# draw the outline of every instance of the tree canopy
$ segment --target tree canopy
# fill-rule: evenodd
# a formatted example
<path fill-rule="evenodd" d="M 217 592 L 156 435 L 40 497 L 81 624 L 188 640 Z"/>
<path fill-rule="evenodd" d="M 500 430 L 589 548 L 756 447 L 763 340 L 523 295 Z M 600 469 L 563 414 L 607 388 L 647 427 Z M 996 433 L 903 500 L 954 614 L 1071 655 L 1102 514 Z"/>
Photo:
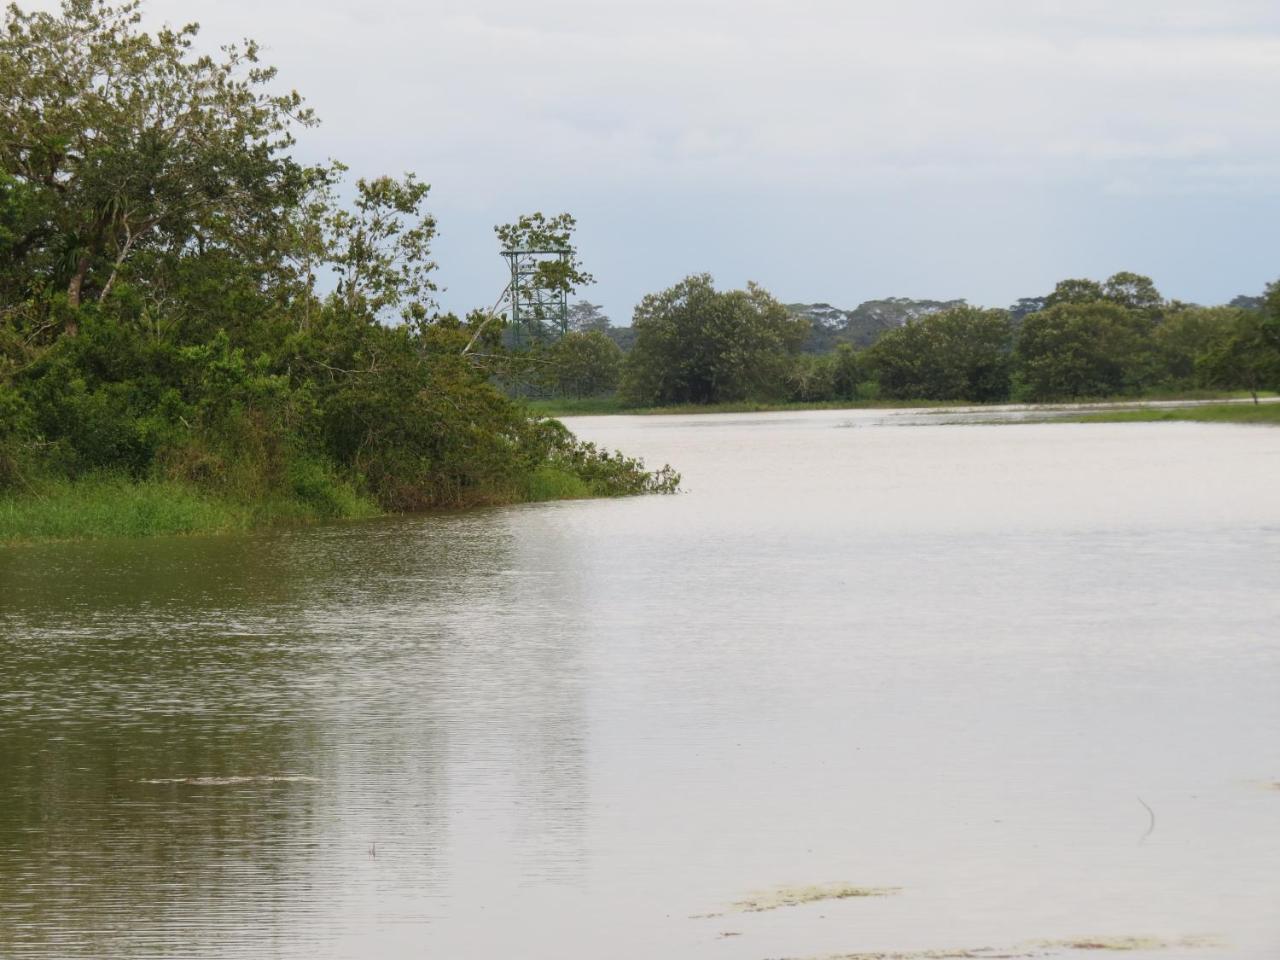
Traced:
<path fill-rule="evenodd" d="M 1005 311 L 962 306 L 919 317 L 884 335 L 868 350 L 867 363 L 878 382 L 881 396 L 894 399 L 970 400 L 982 402 L 1008 399 L 1010 389 L 1012 330 L 1009 317 Z"/>
<path fill-rule="evenodd" d="M 1017 346 L 1018 369 L 1029 398 L 1034 400 L 1108 396 L 1130 392 L 1144 385 L 1148 371 L 1150 323 L 1147 319 L 1110 300 L 1097 299 L 1092 301 L 1062 301 L 1025 318 L 1020 329 Z"/>
<path fill-rule="evenodd" d="M 467 324 L 435 307 L 434 219 L 425 208 L 429 187 L 414 175 L 361 177 L 347 189 L 342 164 L 306 165 L 291 156 L 295 131 L 317 122 L 297 92 L 278 92 L 276 70 L 261 64 L 255 43 L 227 46 L 216 56 L 195 53 L 196 25 L 145 32 L 136 2 L 65 0 L 56 13 L 6 9 L 0 34 L 0 488 L 105 471 L 179 481 L 256 503 L 284 499 L 310 515 L 340 512 L 356 498 L 399 509 L 519 499 L 550 489 L 606 494 L 673 488 L 674 477 L 578 442 L 558 425 L 532 418 L 493 385 L 494 358 L 469 353 L 491 318 L 481 310 Z M 502 241 L 568 243 L 573 217 L 535 214 L 517 220 Z M 543 279 L 568 286 L 589 280 L 573 251 Z"/>
<path fill-rule="evenodd" d="M 1202 381 L 1214 386 L 1243 386 L 1253 394 L 1255 401 L 1259 390 L 1280 388 L 1280 283 L 1270 286 L 1265 303 L 1265 311 L 1235 310 L 1217 331 L 1209 346 L 1197 359 L 1197 371 Z"/>
<path fill-rule="evenodd" d="M 6 265 L 4 285 L 10 297 L 64 290 L 66 304 L 74 310 L 87 297 L 102 303 L 129 266 L 146 259 L 146 270 L 133 271 L 139 278 L 168 265 L 192 247 L 223 250 L 270 273 L 280 250 L 281 210 L 293 207 L 308 183 L 308 172 L 288 155 L 295 128 L 315 122 L 298 93 L 272 93 L 275 70 L 259 63 L 259 48 L 252 42 L 224 47 L 220 58 L 191 53 L 197 26 L 142 33 L 138 2 L 113 6 L 104 0 L 65 0 L 60 13 L 27 13 L 9 6 L 0 40 L 0 169 L 18 181 L 23 216 Z M 75 315 L 67 313 L 68 329 L 74 331 Z"/>
<path fill-rule="evenodd" d="M 794 316 L 759 285 L 749 284 L 746 290 L 716 291 L 711 275 L 698 273 L 664 291 L 646 296 L 635 310 L 633 321 L 636 339 L 624 369 L 622 391 L 626 397 L 637 404 L 699 403 L 783 395 L 787 358 L 798 353 L 807 333 L 808 322 Z"/>
<path fill-rule="evenodd" d="M 746 291 L 718 292 L 707 275 L 696 275 L 643 300 L 631 328 L 613 328 L 590 303 L 579 304 L 576 315 L 632 349 L 626 354 L 620 396 L 627 405 L 706 403 L 741 400 L 818 402 L 839 400 L 1042 401 L 1141 395 L 1144 391 L 1280 389 L 1273 360 L 1280 347 L 1280 295 L 1273 284 L 1262 298 L 1237 298 L 1244 306 L 1202 307 L 1166 300 L 1149 277 L 1123 270 L 1101 281 L 1084 278 L 1065 279 L 1047 296 L 1021 298 L 1010 311 L 975 308 L 962 301 L 923 301 L 898 298 L 868 302 L 852 313 L 824 304 L 790 304 L 791 323 L 786 323 L 772 298 L 753 285 Z M 886 325 L 866 349 L 856 350 L 843 325 L 856 314 L 877 316 Z M 797 333 L 805 322 L 824 328 L 822 338 Z"/>

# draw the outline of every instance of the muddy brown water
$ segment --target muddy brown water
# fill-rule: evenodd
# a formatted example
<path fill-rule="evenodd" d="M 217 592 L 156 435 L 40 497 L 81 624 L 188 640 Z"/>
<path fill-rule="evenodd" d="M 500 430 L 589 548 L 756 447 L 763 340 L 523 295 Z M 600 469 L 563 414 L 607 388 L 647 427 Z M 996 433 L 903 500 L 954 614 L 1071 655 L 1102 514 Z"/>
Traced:
<path fill-rule="evenodd" d="M 1129 945 L 1128 957 L 1280 957 L 1280 568 L 1280 430 L 1193 423 L 946 425 L 924 413 L 820 412 L 745 416 L 593 418 L 571 421 L 580 434 L 683 470 L 682 496 L 554 504 L 237 536 L 0 548 L 0 958 L 723 958 L 727 960 L 987 949 L 1082 957 L 1070 944 Z M 889 892 L 824 900 L 793 892 L 831 887 Z"/>

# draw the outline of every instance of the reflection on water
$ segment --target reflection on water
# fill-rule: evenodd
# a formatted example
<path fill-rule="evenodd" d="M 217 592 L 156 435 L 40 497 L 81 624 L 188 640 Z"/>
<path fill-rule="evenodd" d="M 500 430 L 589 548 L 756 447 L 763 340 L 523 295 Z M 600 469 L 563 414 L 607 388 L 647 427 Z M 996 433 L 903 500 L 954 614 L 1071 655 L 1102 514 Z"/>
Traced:
<path fill-rule="evenodd" d="M 1212 934 L 1227 945 L 1187 954 L 1272 959 L 1280 949 L 1280 696 L 1280 498 L 1275 497 L 1280 431 L 1186 424 L 937 426 L 921 416 L 829 412 L 749 417 L 598 418 L 574 424 L 586 436 L 681 467 L 690 492 L 680 497 L 559 504 L 221 538 L 0 549 L 0 957 L 54 957 L 758 957 L 1080 942 L 1089 937 L 1152 945 Z M 837 883 L 902 890 L 894 897 L 850 898 L 724 918 L 696 919 L 763 891 Z"/>
<path fill-rule="evenodd" d="M 584 765 L 574 633 L 530 633 L 541 572 L 536 556 L 513 556 L 507 518 L 491 513 L 424 522 L 367 524 L 260 537 L 41 547 L 2 554 L 4 674 L 0 677 L 0 956 L 228 955 L 228 939 L 247 955 L 310 955 L 344 935 L 342 908 L 376 906 L 382 889 L 414 891 L 414 919 L 436 915 L 448 893 L 450 824 L 454 819 L 511 849 L 504 857 L 548 860 L 568 876 L 580 860 Z"/>

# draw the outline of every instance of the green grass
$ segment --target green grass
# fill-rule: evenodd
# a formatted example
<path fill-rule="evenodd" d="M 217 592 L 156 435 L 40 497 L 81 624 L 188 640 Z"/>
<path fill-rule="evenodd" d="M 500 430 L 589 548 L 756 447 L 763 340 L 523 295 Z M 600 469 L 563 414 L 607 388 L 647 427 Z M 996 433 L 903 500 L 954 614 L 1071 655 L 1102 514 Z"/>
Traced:
<path fill-rule="evenodd" d="M 1257 404 L 1216 404 L 1197 407 L 1102 411 L 1069 418 L 1069 422 L 1094 423 L 1182 421 L 1280 425 L 1280 403 Z"/>
<path fill-rule="evenodd" d="M 206 495 L 191 487 L 168 481 L 135 481 L 118 477 L 97 477 L 78 481 L 58 480 L 42 482 L 34 491 L 0 495 L 0 542 L 77 539 L 107 537 L 138 537 L 166 534 L 208 533 L 248 528 L 252 519 L 251 509 Z"/>
<path fill-rule="evenodd" d="M 371 500 L 359 494 L 349 482 L 338 477 L 329 466 L 317 460 L 302 458 L 290 462 L 287 479 L 289 496 L 267 501 L 258 508 L 260 522 L 317 519 L 366 519 L 382 514 L 377 505 Z"/>
<path fill-rule="evenodd" d="M 525 502 L 540 502 L 544 501 L 588 498 L 594 495 L 588 483 L 573 473 L 549 464 L 544 464 L 535 469 L 525 480 L 519 498 Z"/>
<path fill-rule="evenodd" d="M 615 397 L 600 397 L 598 398 L 566 398 L 532 399 L 524 401 L 528 409 L 535 414 L 554 417 L 577 415 L 603 415 L 635 412 L 623 406 L 620 400 Z"/>
<path fill-rule="evenodd" d="M 36 480 L 30 488 L 0 493 L 0 545 L 52 541 L 180 535 L 211 534 L 340 519 L 364 519 L 382 515 L 378 506 L 321 466 L 303 460 L 291 466 L 286 489 L 255 500 L 211 494 L 190 484 L 166 480 L 137 480 L 117 475 L 101 475 L 72 480 L 51 478 Z M 514 488 L 490 497 L 478 497 L 476 503 L 503 504 L 589 498 L 608 494 L 601 484 L 592 483 L 559 466 L 544 463 Z"/>
<path fill-rule="evenodd" d="M 1241 400 L 1252 399 L 1253 393 L 1247 390 L 1186 389 L 1180 390 L 1155 389 L 1146 392 L 1137 397 L 1120 396 L 1105 398 L 1101 402 L 1122 402 L 1135 400 L 1144 401 L 1178 401 Z M 1276 392 L 1258 391 L 1257 396 L 1261 398 L 1272 398 L 1277 396 Z"/>
<path fill-rule="evenodd" d="M 379 515 L 377 507 L 342 483 L 323 482 L 314 475 L 296 479 L 290 495 L 282 495 L 251 504 L 210 494 L 191 485 L 169 480 L 138 480 L 116 475 L 99 475 L 76 480 L 42 479 L 28 489 L 0 494 L 0 543 L 107 538 L 132 538 L 162 535 L 211 534 L 259 527 L 310 522 L 323 519 L 354 519 Z"/>

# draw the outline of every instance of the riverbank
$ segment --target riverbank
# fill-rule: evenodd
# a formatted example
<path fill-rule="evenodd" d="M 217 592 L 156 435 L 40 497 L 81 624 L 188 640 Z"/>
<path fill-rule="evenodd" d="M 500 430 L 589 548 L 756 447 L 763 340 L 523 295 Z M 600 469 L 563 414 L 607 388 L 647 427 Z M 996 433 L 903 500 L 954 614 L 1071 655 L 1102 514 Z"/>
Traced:
<path fill-rule="evenodd" d="M 1274 401 L 1257 404 L 1247 403 L 1215 404 L 1191 407 L 1155 408 L 1104 411 L 1068 418 L 1069 422 L 1094 423 L 1181 421 L 1280 425 L 1280 403 Z"/>
<path fill-rule="evenodd" d="M 328 484 L 250 502 L 200 489 L 197 485 L 170 480 L 136 480 L 108 473 L 74 480 L 50 479 L 36 482 L 26 489 L 0 494 L 0 545 L 56 541 L 183 535 L 204 535 L 332 521 L 368 519 L 388 514 L 373 501 L 346 485 Z M 459 506 L 466 507 L 576 499 L 616 495 L 601 484 L 593 484 L 568 471 L 545 464 L 532 472 L 518 488 L 490 493 Z"/>
<path fill-rule="evenodd" d="M 525 400 L 528 410 L 535 415 L 554 418 L 577 416 L 633 415 L 638 416 L 716 414 L 857 409 L 900 409 L 964 407 L 973 405 L 965 401 L 842 401 L 796 402 L 743 401 L 707 404 L 679 404 L 651 407 L 627 406 L 614 396 L 605 398 Z"/>
<path fill-rule="evenodd" d="M 21 491 L 13 491 L 0 496 L 0 544 L 103 538 L 131 538 L 163 535 L 210 534 L 331 519 L 355 519 L 376 516 L 381 512 L 372 501 L 351 494 L 322 503 L 283 496 L 252 504 L 208 492 L 191 484 L 167 480 L 133 480 L 122 476 L 102 475 L 73 480 L 55 479 L 40 481 Z"/>
<path fill-rule="evenodd" d="M 239 499 L 175 480 L 135 480 L 107 473 L 74 480 L 48 479 L 0 495 L 0 545 L 65 540 L 211 534 L 330 521 L 367 519 L 388 514 L 374 500 L 331 478 L 309 477 L 286 492 L 255 500 Z M 1241 398 L 1219 404 L 1183 395 L 1177 400 L 1196 405 L 1178 406 L 1175 401 L 1154 398 L 1041 407 L 1046 422 L 1099 423 L 1178 421 L 1280 425 L 1280 399 L 1271 394 L 1258 405 Z M 752 403 L 629 409 L 607 400 L 593 407 L 589 401 L 562 411 L 558 415 L 626 414 L 631 415 L 665 415 L 863 409 L 977 412 L 988 408 L 958 403 L 761 404 Z M 478 495 L 458 507 L 489 506 L 618 495 L 641 490 L 619 490 L 546 463 L 527 476 L 517 487 Z M 1022 407 L 1022 416 L 1006 421 L 1024 423 L 1036 418 L 1036 407 Z M 544 412 L 549 402 L 529 403 L 530 411 Z M 1010 407 L 990 406 L 992 416 Z"/>
<path fill-rule="evenodd" d="M 541 399 L 525 401 L 528 410 L 535 415 L 554 418 L 573 416 L 633 415 L 637 416 L 742 413 L 825 410 L 966 408 L 983 405 L 965 401 L 936 401 L 926 400 L 904 401 L 874 400 L 795 402 L 746 401 L 710 404 L 682 404 L 652 407 L 627 406 L 617 397 L 577 399 Z M 1072 402 L 1082 404 L 1107 404 L 1182 401 L 1242 400 L 1252 398 L 1248 391 L 1191 391 L 1175 393 L 1151 393 L 1138 397 L 1101 397 Z M 1259 397 L 1272 398 L 1277 394 L 1262 392 Z M 1008 405 L 1006 401 L 992 406 Z"/>

